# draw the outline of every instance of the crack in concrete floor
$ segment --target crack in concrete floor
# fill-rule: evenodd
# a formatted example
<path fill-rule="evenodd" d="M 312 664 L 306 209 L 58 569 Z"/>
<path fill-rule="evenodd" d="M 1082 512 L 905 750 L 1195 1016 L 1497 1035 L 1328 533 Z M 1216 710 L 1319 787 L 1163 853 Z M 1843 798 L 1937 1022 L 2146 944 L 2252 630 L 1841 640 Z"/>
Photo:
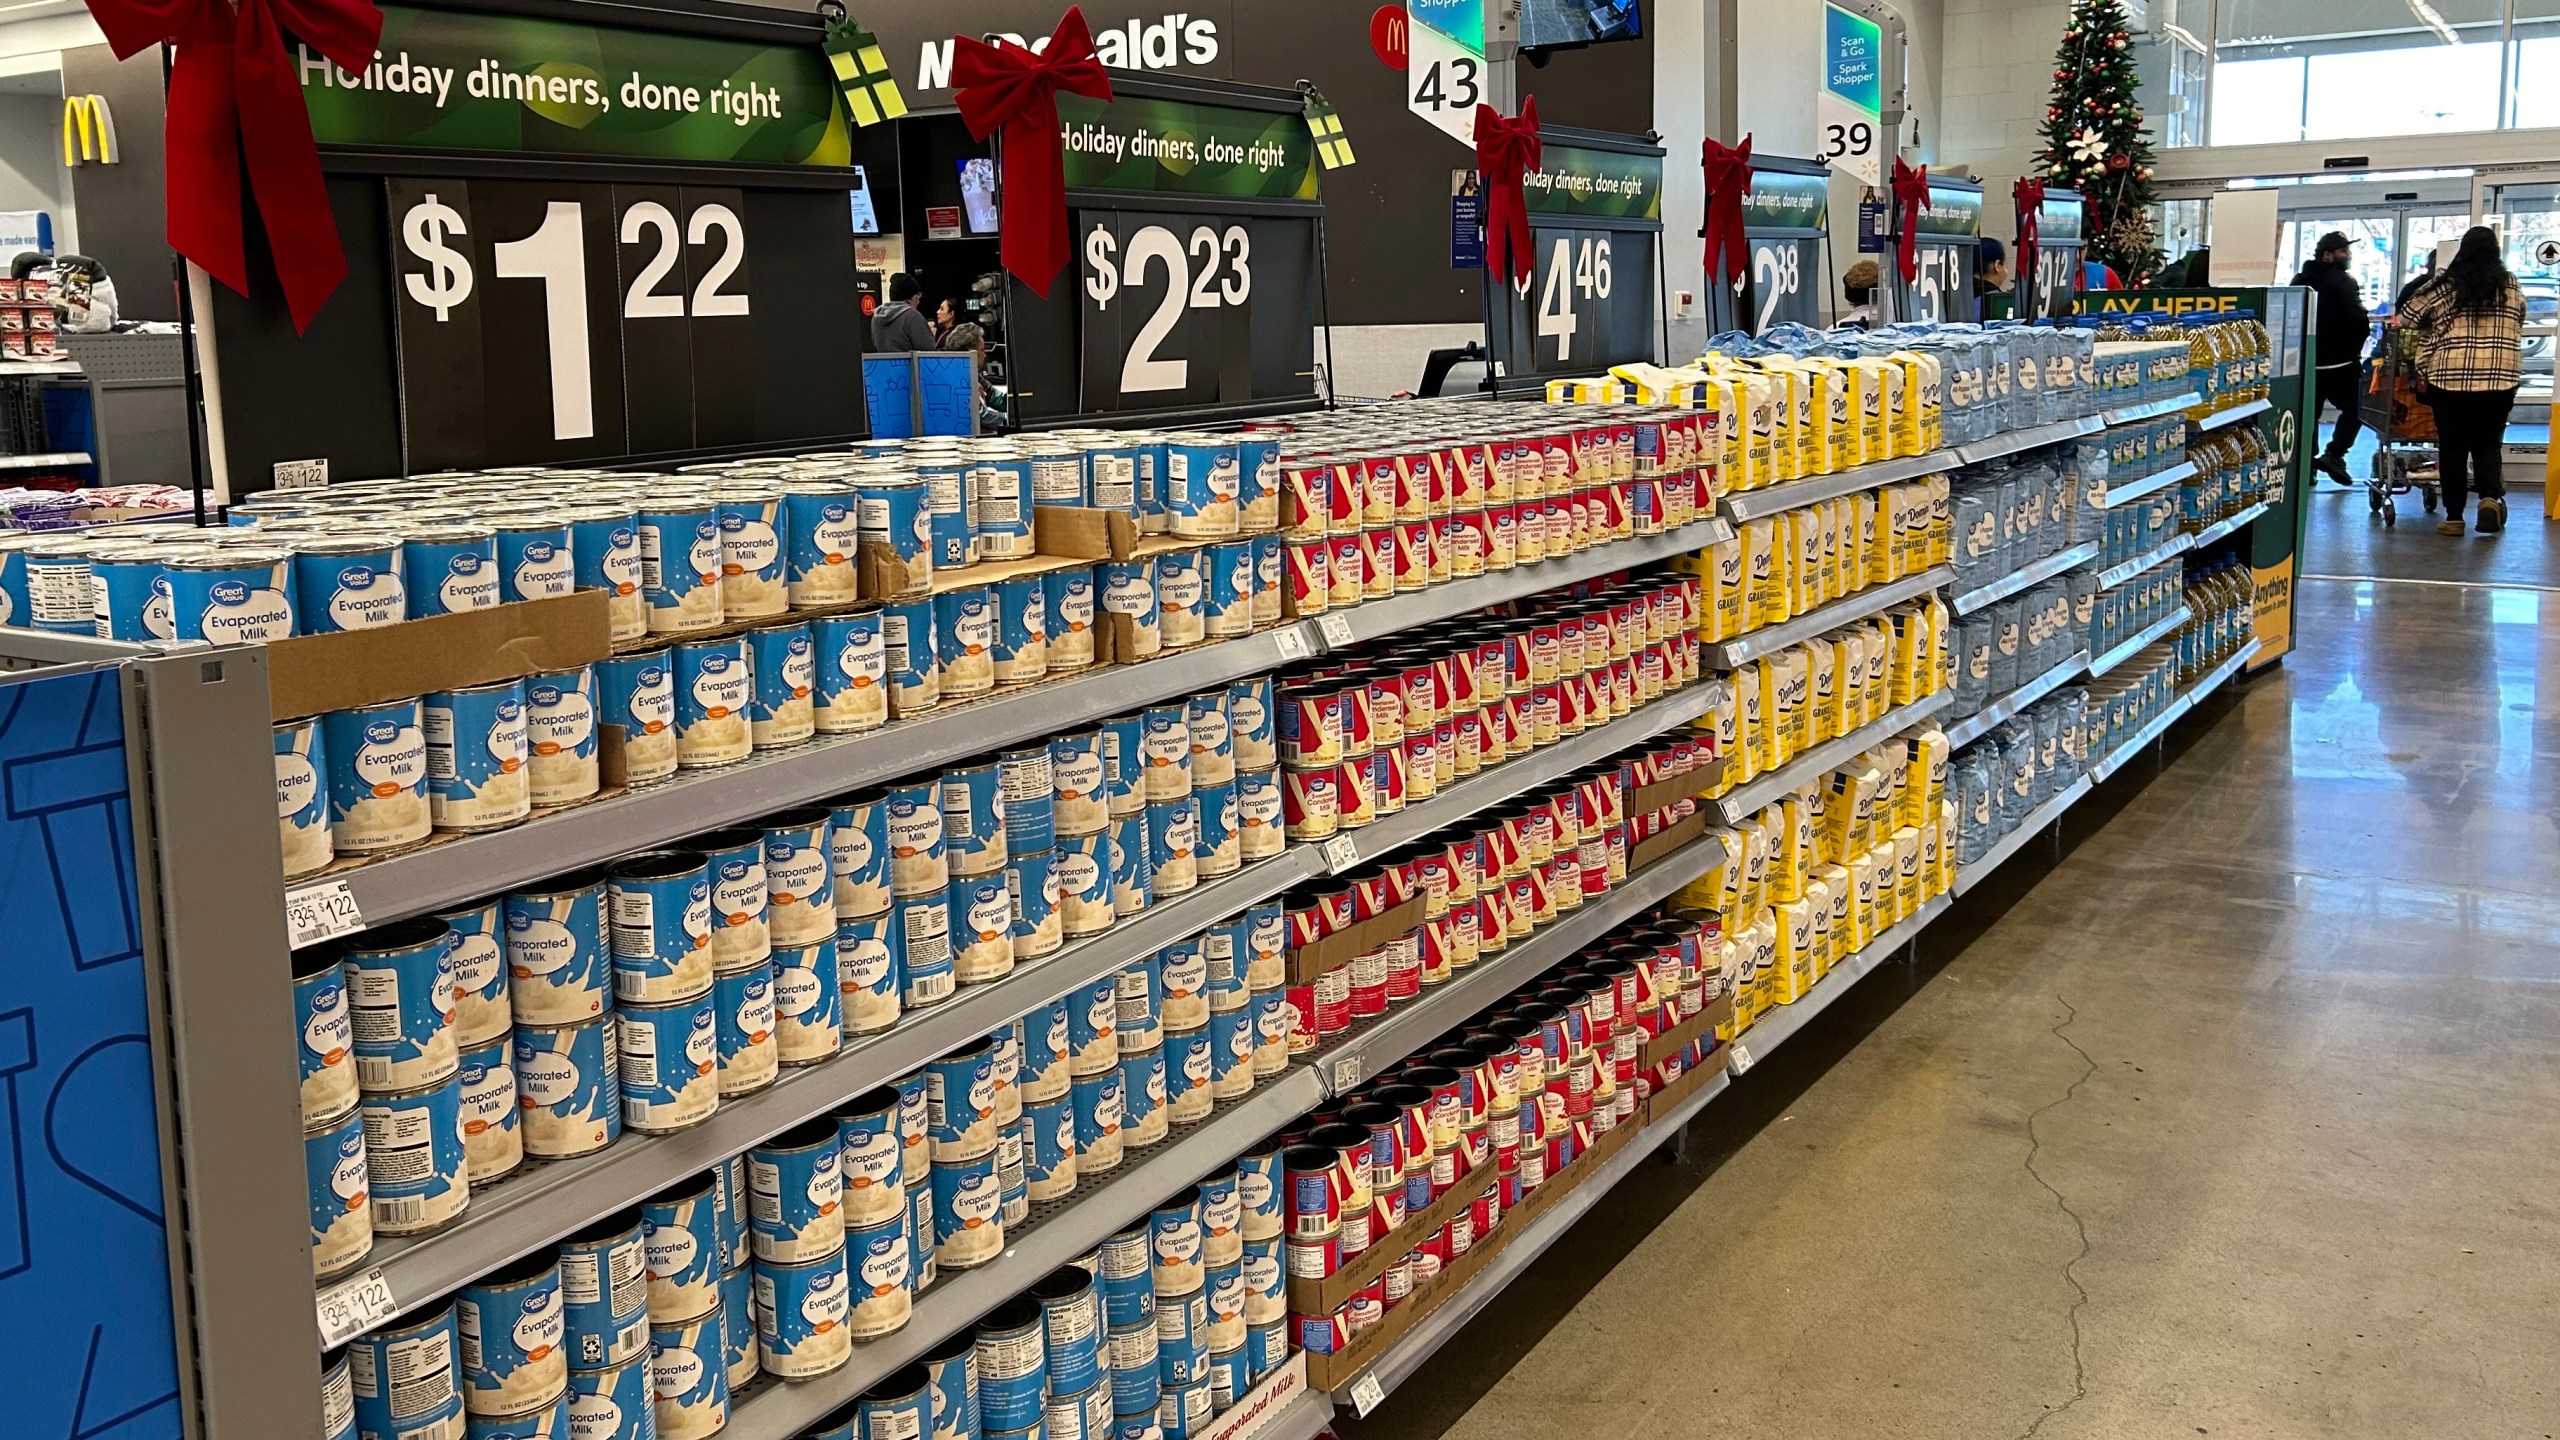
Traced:
<path fill-rule="evenodd" d="M 2088 1389 L 2080 1315 L 2091 1297 L 2076 1275 L 2077 1266 L 2092 1252 L 2086 1221 L 2057 1187 L 2036 1166 L 2044 1144 L 2036 1131 L 2036 1121 L 2075 1097 L 2083 1084 L 2095 1075 L 2098 1066 L 2083 1047 L 2062 1032 L 2078 1019 L 2079 1011 L 2057 992 L 2054 1000 L 2069 1013 L 2048 1032 L 2068 1046 L 2081 1058 L 2084 1068 L 2059 1097 L 2036 1110 L 2028 1117 L 2029 1150 L 2022 1167 L 2052 1198 L 2056 1207 L 2073 1222 L 2079 1249 L 2062 1268 L 2061 1275 L 2075 1295 L 2066 1312 L 2073 1374 L 2073 1394 L 2064 1404 L 2047 1408 L 2022 1434 L 2021 1440 L 2035 1436 L 2048 1423 L 2088 1398 Z"/>

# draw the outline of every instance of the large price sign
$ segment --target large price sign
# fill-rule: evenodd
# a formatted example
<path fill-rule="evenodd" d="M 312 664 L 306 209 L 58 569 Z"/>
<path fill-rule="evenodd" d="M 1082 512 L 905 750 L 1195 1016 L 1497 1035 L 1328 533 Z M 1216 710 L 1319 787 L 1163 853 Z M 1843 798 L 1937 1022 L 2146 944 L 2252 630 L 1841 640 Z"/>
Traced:
<path fill-rule="evenodd" d="M 1595 375 L 1614 365 L 1657 357 L 1661 176 L 1660 149 L 1620 137 L 1545 128 L 1542 167 L 1525 178 L 1524 198 L 1530 214 L 1532 271 L 1526 284 L 1504 285 L 1488 276 L 1488 333 L 1504 379 L 1542 382 L 1546 377 Z"/>
<path fill-rule="evenodd" d="M 1906 286 L 1891 265 L 1884 267 L 1895 288 L 1895 318 L 1941 323 L 1975 321 L 1980 311 L 1973 293 L 1973 271 L 1982 224 L 1983 192 L 1977 182 L 1941 181 L 1933 178 L 1918 218 L 1915 253 L 1916 275 Z"/>
<path fill-rule="evenodd" d="M 2072 314 L 2082 287 L 2082 272 L 2084 208 L 2079 193 L 2055 189 L 2047 191 L 2038 213 L 2038 236 L 2032 263 L 2019 266 L 2024 287 L 2020 310 L 2022 318 Z"/>
<path fill-rule="evenodd" d="M 1060 97 L 1073 257 L 1044 298 L 1014 284 L 1007 295 L 1005 342 L 1013 417 L 1021 424 L 1046 427 L 1090 417 L 1184 419 L 1307 408 L 1317 402 L 1314 334 L 1321 325 L 1320 206 L 1312 145 L 1296 93 L 1115 76 L 1112 102 Z"/>
<path fill-rule="evenodd" d="M 1087 210 L 1080 212 L 1080 408 L 1095 413 L 1240 403 L 1294 393 L 1312 393 L 1314 226 L 1300 219 Z"/>
<path fill-rule="evenodd" d="M 1827 230 L 1829 176 L 1822 164 L 1784 157 L 1755 156 L 1752 181 L 1743 201 L 1748 266 L 1736 283 L 1733 309 L 1712 316 L 1719 328 L 1739 327 L 1757 334 L 1780 322 L 1819 326 L 1825 289 L 1823 277 Z"/>

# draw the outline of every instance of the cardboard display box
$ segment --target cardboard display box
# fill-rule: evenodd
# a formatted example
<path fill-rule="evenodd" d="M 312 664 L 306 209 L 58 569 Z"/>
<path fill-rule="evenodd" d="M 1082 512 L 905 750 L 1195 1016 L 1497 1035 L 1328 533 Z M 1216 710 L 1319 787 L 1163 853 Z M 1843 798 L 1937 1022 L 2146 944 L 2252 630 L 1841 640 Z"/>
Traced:
<path fill-rule="evenodd" d="M 1733 995 L 1728 993 L 1707 1004 L 1697 1013 L 1671 1029 L 1644 1042 L 1639 1052 L 1638 1069 L 1640 1073 L 1653 1070 L 1668 1057 L 1690 1041 L 1710 1032 L 1728 1033 L 1734 1017 Z"/>
<path fill-rule="evenodd" d="M 1596 1140 L 1591 1149 L 1533 1193 L 1517 1209 L 1507 1212 L 1492 1235 L 1479 1239 L 1467 1255 L 1449 1264 L 1429 1285 L 1417 1291 L 1337 1355 L 1307 1355 L 1309 1380 L 1318 1388 L 1333 1392 L 1345 1387 L 1421 1321 L 1460 1292 L 1497 1255 L 1565 1195 L 1584 1182 L 1630 1142 L 1642 1125 L 1637 1118 Z"/>
<path fill-rule="evenodd" d="M 1330 1276 L 1317 1279 L 1291 1275 L 1287 1281 L 1289 1303 L 1294 1313 L 1331 1314 L 1462 1210 L 1499 1177 L 1497 1163 L 1489 1157 L 1423 1210 L 1412 1214 L 1394 1230 L 1374 1240 L 1370 1247 Z"/>
<path fill-rule="evenodd" d="M 1427 906 L 1427 897 L 1418 893 L 1407 900 L 1306 946 L 1291 948 L 1287 954 L 1287 981 L 1291 984 L 1305 984 L 1345 964 L 1357 956 L 1377 949 L 1396 936 L 1421 927 Z"/>
<path fill-rule="evenodd" d="M 292 637 L 267 644 L 272 713 L 279 720 L 360 707 L 593 663 L 612 654 L 607 596 L 600 590 L 581 590 L 565 596 L 518 602 L 358 631 Z"/>
<path fill-rule="evenodd" d="M 1725 1068 L 1725 1055 L 1719 1050 L 1710 1053 L 1701 1064 L 1686 1071 L 1676 1080 L 1647 1098 L 1642 1111 L 1643 1123 L 1649 1126 L 1665 1122 L 1670 1113 Z"/>
<path fill-rule="evenodd" d="M 1638 844 L 1630 854 L 1628 869 L 1631 878 L 1657 863 L 1666 856 L 1703 837 L 1706 826 L 1706 812 L 1701 810 L 1675 823 L 1669 828 Z"/>
<path fill-rule="evenodd" d="M 1195 1440 L 1252 1440 L 1268 1432 L 1272 1424 L 1310 1389 L 1304 1352 L 1291 1352 L 1289 1359 L 1206 1426 L 1194 1432 Z"/>
<path fill-rule="evenodd" d="M 1627 814 L 1631 816 L 1649 814 L 1669 807 L 1683 800 L 1700 797 L 1721 784 L 1727 767 L 1724 757 L 1718 757 L 1684 774 L 1637 788 L 1629 799 Z"/>

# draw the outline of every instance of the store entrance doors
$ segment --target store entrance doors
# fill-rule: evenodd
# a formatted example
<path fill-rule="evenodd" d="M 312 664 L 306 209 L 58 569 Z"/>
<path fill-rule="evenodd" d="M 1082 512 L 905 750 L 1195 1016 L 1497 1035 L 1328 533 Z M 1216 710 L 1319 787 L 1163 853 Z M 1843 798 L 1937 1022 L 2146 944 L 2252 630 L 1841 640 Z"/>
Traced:
<path fill-rule="evenodd" d="M 2545 172 L 2539 174 L 2483 176 L 2476 181 L 2476 207 L 2484 222 L 2501 232 L 2506 261 L 2524 292 L 2527 312 L 2523 344 L 2523 384 L 2518 397 L 2519 409 L 2547 407 L 2552 399 L 2555 350 L 2560 350 L 2560 174 Z"/>
<path fill-rule="evenodd" d="M 2406 282 L 2425 268 L 2427 257 L 2440 240 L 2457 240 L 2470 223 L 2469 206 L 2457 201 L 2404 201 L 2380 204 L 2280 206 L 2278 274 L 2289 279 L 2314 253 L 2319 237 L 2335 230 L 2353 240 L 2350 265 L 2363 290 L 2367 307 L 2378 315 L 2387 311 Z"/>

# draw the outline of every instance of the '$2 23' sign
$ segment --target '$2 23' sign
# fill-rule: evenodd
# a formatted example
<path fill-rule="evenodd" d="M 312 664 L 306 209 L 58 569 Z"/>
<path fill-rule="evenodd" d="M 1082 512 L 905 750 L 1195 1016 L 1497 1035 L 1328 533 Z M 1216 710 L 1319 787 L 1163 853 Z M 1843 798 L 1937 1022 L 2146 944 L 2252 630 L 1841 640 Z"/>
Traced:
<path fill-rule="evenodd" d="M 1253 297 L 1251 237 L 1244 224 L 1195 224 L 1184 238 L 1169 223 L 1126 224 L 1126 216 L 1121 229 L 1099 220 L 1086 232 L 1083 248 L 1088 392 L 1100 377 L 1093 373 L 1096 333 L 1111 340 L 1103 349 L 1118 358 L 1116 389 L 1124 395 L 1193 391 L 1204 380 L 1214 390 L 1224 310 L 1242 310 Z M 1133 333 L 1126 330 L 1129 316 L 1145 315 Z M 1201 361 L 1206 373 L 1194 376 L 1193 360 Z"/>

